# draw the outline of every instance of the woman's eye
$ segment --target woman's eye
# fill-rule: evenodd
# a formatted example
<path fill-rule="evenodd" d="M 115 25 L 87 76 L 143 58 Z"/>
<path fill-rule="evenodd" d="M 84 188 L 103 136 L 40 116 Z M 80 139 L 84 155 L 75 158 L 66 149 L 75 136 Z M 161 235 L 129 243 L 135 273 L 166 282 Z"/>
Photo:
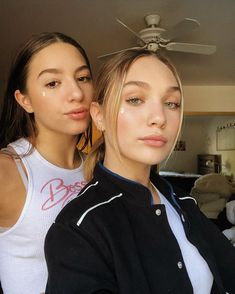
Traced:
<path fill-rule="evenodd" d="M 180 107 L 180 103 L 172 102 L 165 102 L 165 106 L 166 104 L 167 108 L 172 109 L 176 109 Z"/>
<path fill-rule="evenodd" d="M 76 79 L 80 82 L 87 82 L 91 81 L 91 76 L 87 75 L 89 76 L 85 76 L 79 77 Z"/>
<path fill-rule="evenodd" d="M 57 81 L 52 81 L 48 83 L 47 82 L 46 87 L 47 87 L 52 89 L 58 86 L 59 84 L 59 82 Z"/>
<path fill-rule="evenodd" d="M 131 97 L 133 98 L 129 98 L 125 101 L 128 103 L 134 105 L 139 105 L 143 103 L 143 100 L 137 97 Z"/>

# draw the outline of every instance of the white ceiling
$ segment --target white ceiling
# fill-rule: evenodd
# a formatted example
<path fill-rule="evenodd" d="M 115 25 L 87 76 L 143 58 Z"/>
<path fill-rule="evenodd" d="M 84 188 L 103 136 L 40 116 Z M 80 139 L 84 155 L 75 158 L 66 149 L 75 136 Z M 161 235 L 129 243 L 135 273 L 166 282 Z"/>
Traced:
<path fill-rule="evenodd" d="M 137 32 L 145 27 L 144 16 L 150 14 L 159 14 L 161 18 L 160 26 L 167 29 L 187 17 L 197 19 L 201 24 L 199 29 L 177 39 L 177 41 L 217 45 L 217 52 L 211 56 L 174 52 L 166 53 L 175 64 L 183 80 L 183 84 L 190 85 L 235 85 L 235 0 L 116 0 L 0 0 L 0 34 L 1 38 L 0 55 L 0 81 L 5 81 L 11 58 L 18 46 L 32 34 L 44 31 L 60 31 L 75 38 L 85 47 L 95 71 L 100 62 L 97 58 L 99 55 L 137 45 L 135 38 L 131 33 L 115 21 L 116 16 Z"/>

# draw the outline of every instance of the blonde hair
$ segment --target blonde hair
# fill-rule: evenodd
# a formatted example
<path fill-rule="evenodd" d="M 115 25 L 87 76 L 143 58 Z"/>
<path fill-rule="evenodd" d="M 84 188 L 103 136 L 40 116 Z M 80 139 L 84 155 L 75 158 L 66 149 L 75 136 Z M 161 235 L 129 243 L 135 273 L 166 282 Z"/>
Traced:
<path fill-rule="evenodd" d="M 175 68 L 168 59 L 160 55 L 156 52 L 154 52 L 144 49 L 130 49 L 116 55 L 105 63 L 103 65 L 100 69 L 95 82 L 95 90 L 94 101 L 98 103 L 103 109 L 105 117 L 113 118 L 109 121 L 112 134 L 113 144 L 116 151 L 119 155 L 119 151 L 117 139 L 117 121 L 121 100 L 121 94 L 127 73 L 132 64 L 139 58 L 144 57 L 152 56 L 158 59 L 170 69 L 176 79 L 182 95 L 181 104 L 181 109 L 180 126 L 175 141 L 176 142 L 179 135 L 183 117 L 183 98 L 181 81 Z M 91 180 L 95 166 L 98 161 L 103 161 L 105 152 L 105 144 L 103 134 L 94 144 L 85 161 L 84 168 L 84 175 L 87 181 Z M 173 146 L 171 152 L 174 150 L 174 144 Z"/>

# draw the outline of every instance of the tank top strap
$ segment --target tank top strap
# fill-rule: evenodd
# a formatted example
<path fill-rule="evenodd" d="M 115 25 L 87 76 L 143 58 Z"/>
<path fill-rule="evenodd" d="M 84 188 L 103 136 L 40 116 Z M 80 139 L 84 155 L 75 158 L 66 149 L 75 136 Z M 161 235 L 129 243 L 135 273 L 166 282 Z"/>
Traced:
<path fill-rule="evenodd" d="M 18 156 L 16 152 L 13 147 L 9 146 L 8 146 L 5 148 L 1 149 L 1 150 L 3 153 L 13 157 L 14 160 L 19 173 L 21 177 L 23 183 L 26 189 L 27 189 L 28 181 L 25 170 L 24 170 L 22 161 Z"/>
<path fill-rule="evenodd" d="M 27 191 L 28 180 L 24 169 L 23 168 L 23 164 L 21 160 L 22 159 L 16 158 L 14 159 L 19 173 L 23 182 L 24 185 Z"/>

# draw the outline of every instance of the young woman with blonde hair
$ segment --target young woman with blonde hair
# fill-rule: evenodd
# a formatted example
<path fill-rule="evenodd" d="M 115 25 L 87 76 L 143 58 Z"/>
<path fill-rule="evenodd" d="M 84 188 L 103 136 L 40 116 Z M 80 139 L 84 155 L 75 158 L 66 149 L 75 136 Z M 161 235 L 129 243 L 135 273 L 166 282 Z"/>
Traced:
<path fill-rule="evenodd" d="M 145 50 L 129 50 L 117 55 L 103 66 L 97 78 L 95 100 L 91 105 L 91 115 L 96 125 L 102 132 L 102 137 L 96 144 L 87 159 L 85 167 L 86 177 L 90 181 L 81 192 L 78 198 L 69 203 L 61 212 L 47 234 L 45 246 L 46 257 L 49 274 L 46 294 L 96 293 L 175 294 L 189 293 L 200 294 L 235 293 L 235 284 L 233 276 L 235 271 L 235 250 L 229 242 L 199 210 L 194 200 L 190 197 L 183 195 L 157 174 L 153 167 L 167 158 L 173 150 L 181 128 L 183 113 L 183 98 L 181 84 L 176 71 L 169 61 L 155 53 Z"/>

